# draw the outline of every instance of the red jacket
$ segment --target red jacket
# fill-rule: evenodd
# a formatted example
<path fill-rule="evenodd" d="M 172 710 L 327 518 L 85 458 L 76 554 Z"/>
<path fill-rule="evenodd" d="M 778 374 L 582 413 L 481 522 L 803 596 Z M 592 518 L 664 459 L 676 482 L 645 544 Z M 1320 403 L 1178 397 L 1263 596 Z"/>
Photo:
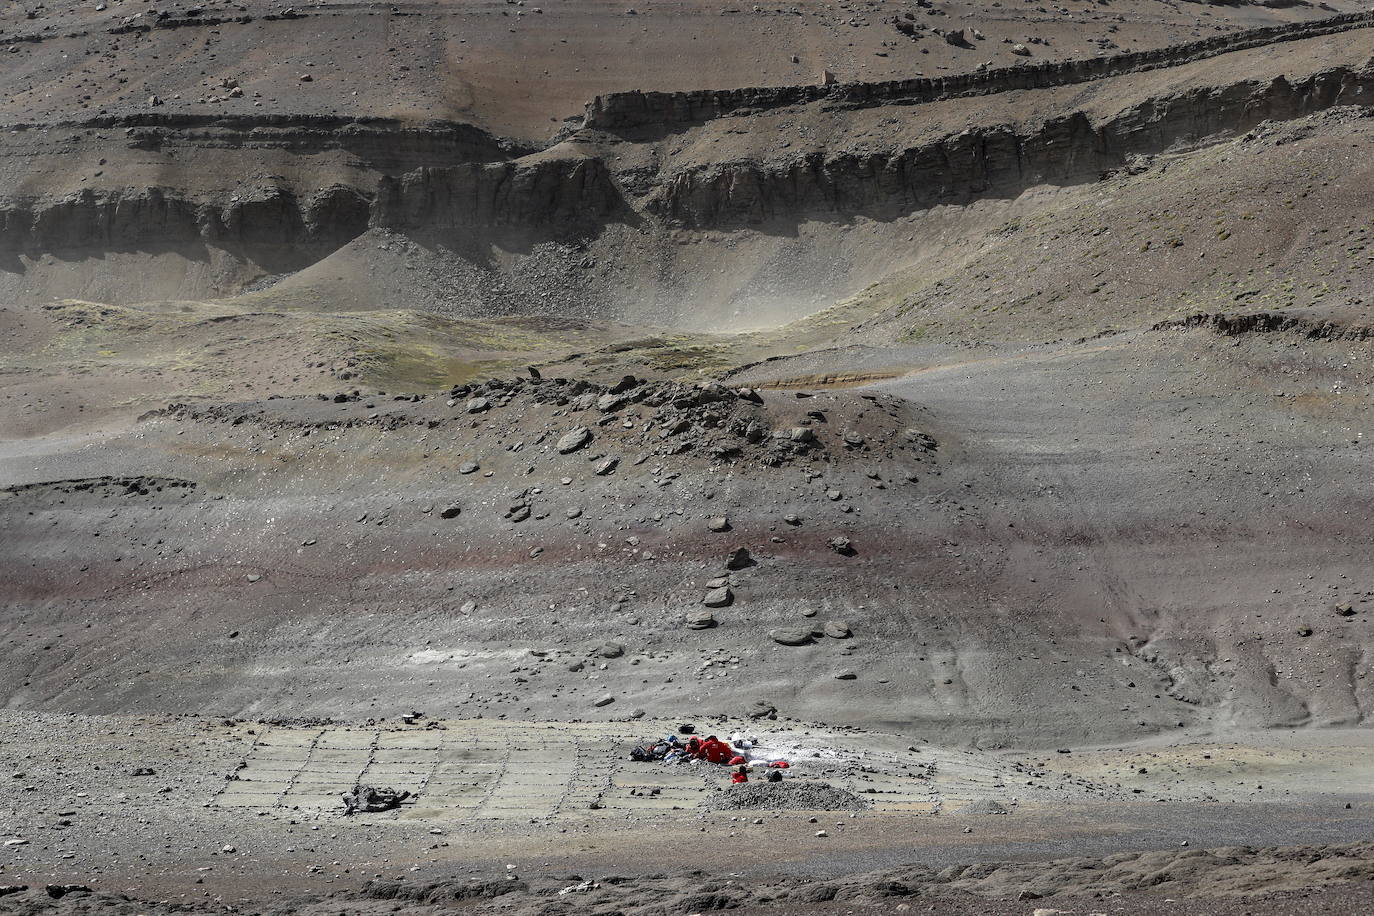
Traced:
<path fill-rule="evenodd" d="M 732 774 L 732 784 L 739 784 L 748 782 L 748 777 L 747 773 L 737 771 Z"/>
<path fill-rule="evenodd" d="M 734 750 L 728 743 L 712 737 L 702 744 L 702 751 L 706 760 L 712 763 L 725 764 L 735 756 Z"/>

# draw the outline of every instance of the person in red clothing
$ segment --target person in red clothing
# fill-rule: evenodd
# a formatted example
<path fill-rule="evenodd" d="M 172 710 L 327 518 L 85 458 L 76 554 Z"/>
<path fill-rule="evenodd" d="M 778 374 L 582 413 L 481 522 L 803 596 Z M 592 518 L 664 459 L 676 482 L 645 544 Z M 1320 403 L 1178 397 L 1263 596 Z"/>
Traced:
<path fill-rule="evenodd" d="M 688 741 L 686 747 L 687 756 L 691 759 L 699 759 L 703 757 L 703 742 L 699 737 L 693 736 Z"/>
<path fill-rule="evenodd" d="M 748 782 L 748 768 L 744 765 L 740 765 L 732 775 L 732 784 L 740 784 Z"/>
<path fill-rule="evenodd" d="M 708 762 L 719 764 L 725 764 L 735 755 L 732 746 L 713 735 L 708 737 L 702 746 L 703 755 Z"/>

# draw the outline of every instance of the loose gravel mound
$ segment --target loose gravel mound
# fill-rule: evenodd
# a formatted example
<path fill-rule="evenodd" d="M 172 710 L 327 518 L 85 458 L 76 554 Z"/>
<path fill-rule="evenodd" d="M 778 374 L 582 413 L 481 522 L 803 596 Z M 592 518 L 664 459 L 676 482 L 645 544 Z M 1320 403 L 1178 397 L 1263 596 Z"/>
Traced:
<path fill-rule="evenodd" d="M 822 782 L 785 781 L 781 783 L 754 782 L 731 786 L 720 791 L 707 802 L 708 807 L 721 810 L 752 810 L 759 809 L 782 810 L 862 810 L 871 806 L 868 801 L 843 788 Z"/>
<path fill-rule="evenodd" d="M 1004 815 L 1009 813 L 1008 807 L 999 801 L 991 799 L 984 799 L 975 801 L 959 810 L 959 814 L 976 816 L 987 815 Z"/>

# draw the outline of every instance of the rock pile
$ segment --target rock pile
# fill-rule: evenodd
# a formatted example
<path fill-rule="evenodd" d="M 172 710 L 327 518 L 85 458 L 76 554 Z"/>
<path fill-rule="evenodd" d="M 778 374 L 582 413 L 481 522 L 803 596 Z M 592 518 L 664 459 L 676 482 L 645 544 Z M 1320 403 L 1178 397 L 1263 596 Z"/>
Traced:
<path fill-rule="evenodd" d="M 752 781 L 720 790 L 708 800 L 707 807 L 719 810 L 759 810 L 856 811 L 869 808 L 869 802 L 847 790 L 828 783 L 812 781 L 785 781 L 776 783 Z"/>
<path fill-rule="evenodd" d="M 402 802 L 411 797 L 411 793 L 407 791 L 398 792 L 388 788 L 377 788 L 370 786 L 356 785 L 351 791 L 342 795 L 346 816 L 358 813 L 378 813 L 399 808 Z"/>

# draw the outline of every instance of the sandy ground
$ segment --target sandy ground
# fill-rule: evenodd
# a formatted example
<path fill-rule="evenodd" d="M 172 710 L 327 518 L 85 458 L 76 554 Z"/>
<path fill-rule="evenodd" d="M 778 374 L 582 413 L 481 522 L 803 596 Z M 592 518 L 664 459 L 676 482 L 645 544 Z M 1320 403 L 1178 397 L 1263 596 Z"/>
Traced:
<path fill-rule="evenodd" d="M 7 713 L 3 766 L 11 786 L 5 840 L 0 883 L 78 883 L 140 897 L 251 903 L 306 890 L 352 890 L 363 878 L 417 879 L 516 872 L 523 876 L 613 872 L 633 877 L 691 867 L 834 879 L 918 861 L 928 869 L 975 862 L 1040 861 L 1072 854 L 1096 857 L 1162 847 L 1340 843 L 1367 838 L 1373 801 L 1357 787 L 1369 785 L 1369 736 L 1365 731 L 1269 732 L 1223 743 L 1165 742 L 1037 756 L 980 753 L 920 744 L 911 752 L 897 736 L 738 723 L 796 762 L 786 777 L 848 786 L 873 805 L 860 813 L 797 811 L 713 811 L 700 805 L 726 785 L 726 768 L 634 763 L 625 756 L 630 744 L 671 724 L 645 721 L 607 726 L 499 721 L 425 721 L 374 727 L 293 726 L 183 718 L 76 717 Z M 344 817 L 338 795 L 359 780 L 417 792 L 398 812 Z"/>

